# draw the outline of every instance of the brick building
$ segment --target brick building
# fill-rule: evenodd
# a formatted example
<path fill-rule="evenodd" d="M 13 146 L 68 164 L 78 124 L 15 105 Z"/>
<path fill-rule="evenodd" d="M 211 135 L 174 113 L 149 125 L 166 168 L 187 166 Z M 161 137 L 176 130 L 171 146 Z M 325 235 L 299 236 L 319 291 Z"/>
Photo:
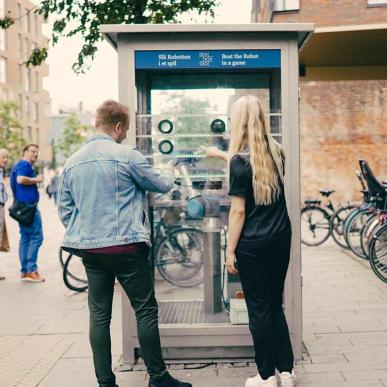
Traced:
<path fill-rule="evenodd" d="M 5 100 L 11 100 L 17 102 L 20 108 L 20 119 L 25 129 L 25 138 L 30 142 L 39 143 L 41 152 L 40 159 L 45 160 L 51 160 L 51 146 L 46 140 L 46 134 L 51 125 L 50 116 L 50 100 L 48 92 L 43 89 L 43 78 L 48 75 L 48 65 L 45 63 L 38 67 L 27 68 L 24 64 L 34 47 L 41 47 L 47 42 L 47 38 L 42 34 L 43 17 L 33 12 L 37 7 L 30 0 L 0 0 L 0 19 L 7 15 L 15 19 L 15 23 L 6 30 L 0 28 L 0 99 Z"/>
<path fill-rule="evenodd" d="M 256 6 L 252 14 L 253 21 L 264 22 L 313 22 L 316 26 L 315 33 L 305 46 L 300 59 L 300 100 L 301 160 L 303 196 L 316 196 L 318 189 L 329 187 L 337 190 L 336 199 L 346 200 L 360 198 L 359 185 L 354 175 L 358 167 L 358 159 L 363 158 L 368 160 L 376 175 L 387 180 L 387 0 L 254 0 Z"/>

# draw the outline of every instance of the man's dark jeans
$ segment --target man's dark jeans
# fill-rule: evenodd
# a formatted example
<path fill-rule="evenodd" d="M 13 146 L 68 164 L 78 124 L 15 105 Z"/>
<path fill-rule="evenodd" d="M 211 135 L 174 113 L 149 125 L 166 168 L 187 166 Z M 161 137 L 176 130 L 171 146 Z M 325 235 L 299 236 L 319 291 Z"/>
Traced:
<path fill-rule="evenodd" d="M 276 367 L 280 372 L 292 372 L 294 359 L 287 323 L 283 310 L 282 297 L 285 279 L 289 263 L 291 238 L 291 233 L 287 232 L 283 234 L 264 241 L 244 241 L 239 242 L 236 252 L 237 261 L 241 282 L 245 297 L 249 316 L 249 326 L 253 339 L 255 351 L 255 360 L 260 376 L 264 379 L 274 375 Z"/>
<path fill-rule="evenodd" d="M 81 253 L 86 270 L 89 286 L 88 298 L 90 313 L 90 341 L 92 349 L 96 375 L 99 384 L 115 385 L 115 376 L 112 370 L 112 364 L 110 326 L 115 279 L 118 280 L 127 295 L 136 314 L 138 335 L 144 361 L 151 376 L 160 378 L 167 371 L 162 357 L 158 325 L 158 308 L 154 291 L 154 285 L 151 266 L 147 258 L 148 248 L 144 247 L 138 253 L 128 254 L 103 254 Z"/>

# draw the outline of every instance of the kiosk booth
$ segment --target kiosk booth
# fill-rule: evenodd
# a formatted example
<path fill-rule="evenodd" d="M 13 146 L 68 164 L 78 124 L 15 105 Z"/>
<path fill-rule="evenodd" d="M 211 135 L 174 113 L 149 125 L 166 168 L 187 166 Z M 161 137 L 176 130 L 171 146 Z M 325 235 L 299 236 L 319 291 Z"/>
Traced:
<path fill-rule="evenodd" d="M 159 325 L 164 357 L 168 361 L 252 358 L 253 351 L 246 310 L 238 276 L 227 275 L 223 264 L 227 230 L 228 195 L 227 166 L 225 161 L 205 158 L 200 146 L 216 146 L 227 151 L 229 135 L 229 115 L 233 101 L 246 94 L 258 96 L 265 108 L 270 129 L 275 138 L 282 143 L 287 156 L 285 183 L 288 208 L 293 227 L 292 254 L 284 295 L 284 305 L 296 359 L 302 357 L 302 326 L 300 226 L 298 57 L 300 48 L 314 28 L 313 24 L 263 24 L 225 25 L 208 24 L 204 25 L 104 25 L 100 30 L 118 52 L 119 100 L 130 108 L 130 128 L 127 141 L 138 146 L 143 153 L 156 168 L 162 168 L 167 161 L 175 164 L 176 186 L 170 193 L 162 195 L 149 195 L 149 214 L 143 220 L 151 223 L 153 243 L 152 261 L 155 269 L 155 285 L 159 308 Z M 131 366 L 141 354 L 137 338 L 135 318 L 127 298 L 122 295 L 123 363 Z"/>

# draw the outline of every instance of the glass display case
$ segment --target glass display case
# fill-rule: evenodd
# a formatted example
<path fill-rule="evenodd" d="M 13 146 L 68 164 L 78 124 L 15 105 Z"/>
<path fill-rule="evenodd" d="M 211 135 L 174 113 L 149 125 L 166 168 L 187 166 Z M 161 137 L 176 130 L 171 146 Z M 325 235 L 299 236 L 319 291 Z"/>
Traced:
<path fill-rule="evenodd" d="M 138 69 L 136 75 L 139 106 L 136 117 L 136 141 L 139 148 L 156 168 L 164 168 L 168 162 L 174 165 L 176 184 L 171 193 L 150 195 L 150 216 L 153 226 L 153 259 L 157 297 L 161 304 L 160 322 L 170 322 L 172 302 L 178 302 L 186 308 L 189 314 L 191 309 L 200 308 L 191 314 L 192 321 L 199 321 L 194 313 L 201 313 L 204 296 L 203 288 L 206 248 L 203 244 L 202 230 L 204 213 L 199 203 L 192 199 L 199 196 L 217 198 L 220 204 L 219 221 L 222 242 L 219 247 L 223 264 L 224 251 L 227 232 L 227 217 L 229 204 L 228 189 L 227 166 L 224 160 L 206 157 L 202 147 L 215 146 L 224 151 L 228 150 L 230 131 L 230 111 L 233 104 L 240 96 L 253 95 L 259 98 L 265 109 L 272 134 L 281 142 L 281 111 L 280 70 L 279 66 L 271 69 L 241 69 L 237 70 L 186 69 L 178 71 L 169 69 Z M 235 277 L 229 279 L 235 285 L 228 287 L 228 275 L 222 275 L 222 294 L 217 294 L 225 306 L 220 316 L 202 316 L 203 321 L 212 320 L 229 321 L 228 309 L 229 299 L 236 297 L 236 292 L 242 292 Z M 228 50 L 233 57 L 255 51 Z M 181 52 L 177 51 L 172 54 L 167 53 L 158 55 L 182 57 Z M 168 311 L 164 312 L 164 301 L 168 301 Z M 177 233 L 178 229 L 191 229 L 191 231 Z M 162 238 L 170 238 L 166 242 L 162 244 Z M 171 234 L 170 230 L 176 230 L 175 234 Z M 181 315 L 184 322 L 187 316 Z M 231 287 L 235 289 L 229 295 Z M 211 50 L 206 53 L 211 57 Z M 191 306 L 186 302 L 191 299 Z"/>

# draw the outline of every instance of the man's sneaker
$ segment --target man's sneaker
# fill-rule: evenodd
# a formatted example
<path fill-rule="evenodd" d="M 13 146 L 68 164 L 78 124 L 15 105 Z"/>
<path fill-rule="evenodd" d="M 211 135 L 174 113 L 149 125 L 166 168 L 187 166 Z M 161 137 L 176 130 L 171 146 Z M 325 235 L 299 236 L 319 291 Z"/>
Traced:
<path fill-rule="evenodd" d="M 251 378 L 248 378 L 245 383 L 245 387 L 277 387 L 277 381 L 275 376 L 272 376 L 265 380 L 261 378 L 260 374 L 258 373 L 257 375 Z"/>
<path fill-rule="evenodd" d="M 192 387 L 192 384 L 190 383 L 180 381 L 174 378 L 167 372 L 161 379 L 150 378 L 149 382 L 148 387 Z"/>
<path fill-rule="evenodd" d="M 284 372 L 280 373 L 281 386 L 284 387 L 292 387 L 296 386 L 297 382 L 297 379 L 295 374 L 293 370 L 292 373 L 286 372 Z"/>
<path fill-rule="evenodd" d="M 28 274 L 24 273 L 20 273 L 22 274 L 20 276 L 21 280 L 26 281 L 26 275 Z"/>
<path fill-rule="evenodd" d="M 25 280 L 31 282 L 44 282 L 45 280 L 45 278 L 41 277 L 39 273 L 36 270 L 35 272 L 27 273 L 26 272 Z"/>

